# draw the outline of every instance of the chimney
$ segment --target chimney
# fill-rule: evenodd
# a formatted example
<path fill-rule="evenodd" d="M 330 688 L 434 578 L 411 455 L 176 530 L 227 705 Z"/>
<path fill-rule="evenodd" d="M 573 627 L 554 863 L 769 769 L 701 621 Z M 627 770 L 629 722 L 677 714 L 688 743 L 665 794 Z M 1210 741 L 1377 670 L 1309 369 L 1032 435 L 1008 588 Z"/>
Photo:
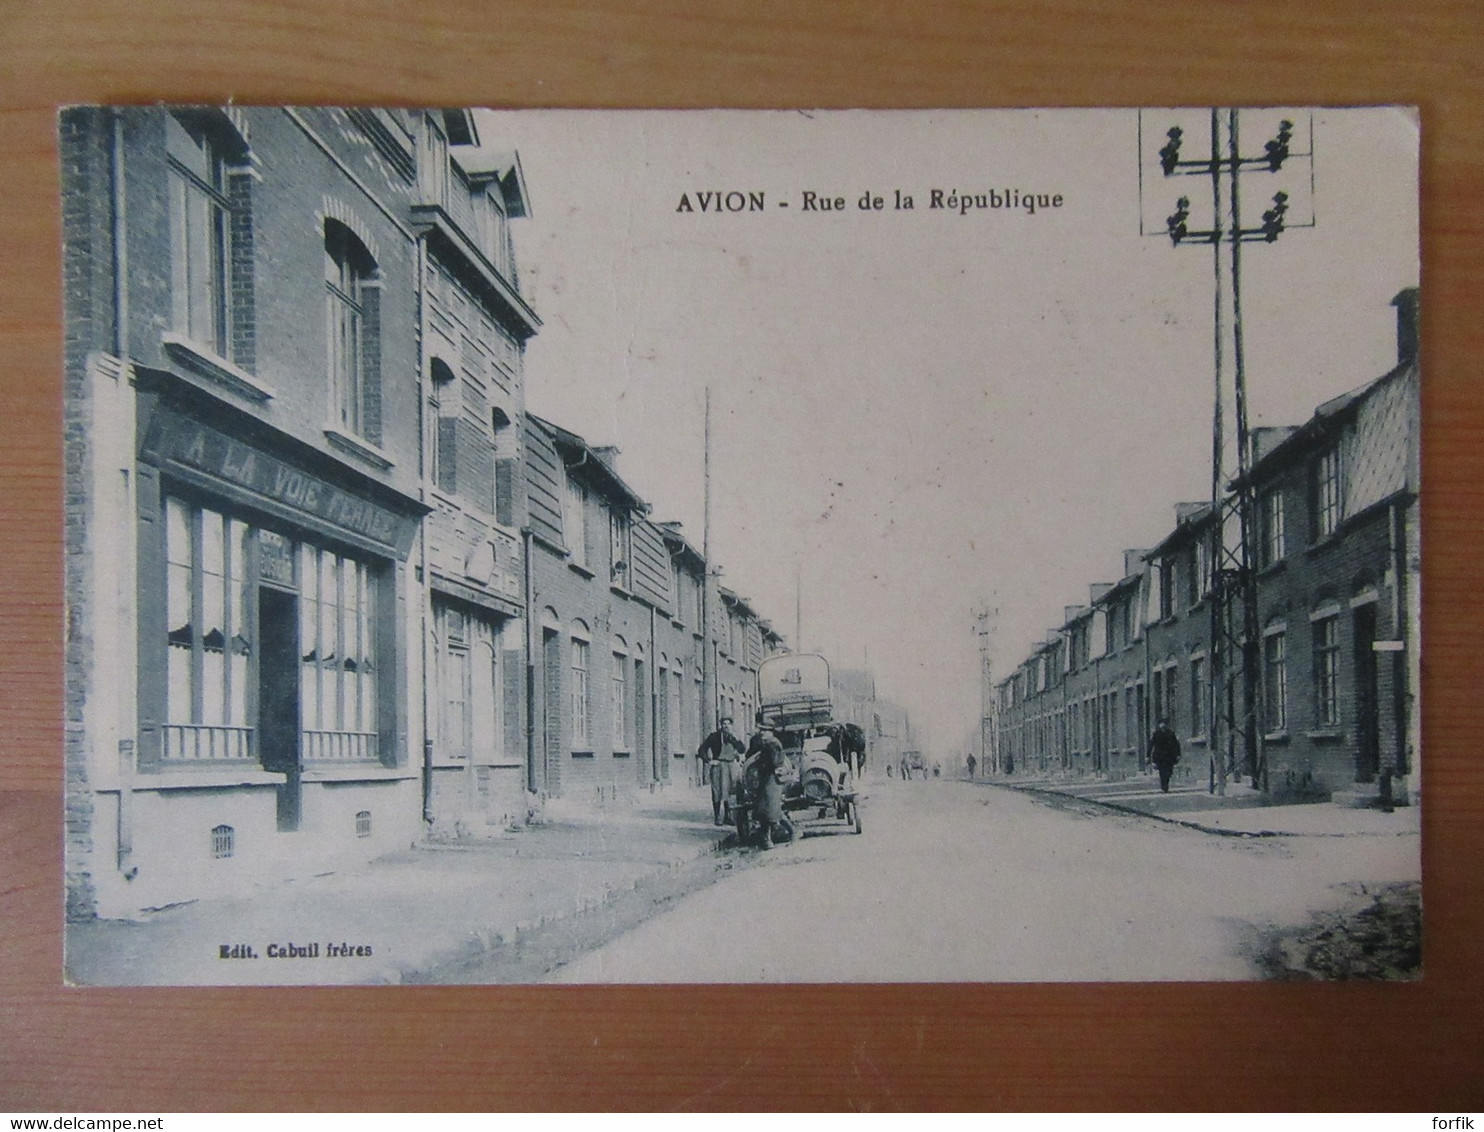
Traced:
<path fill-rule="evenodd" d="M 1417 361 L 1419 349 L 1419 289 L 1414 287 L 1405 289 L 1397 294 L 1391 304 L 1397 308 L 1397 340 L 1398 366 L 1407 366 Z"/>
<path fill-rule="evenodd" d="M 1176 525 L 1185 523 L 1203 511 L 1209 510 L 1210 504 L 1206 502 L 1183 502 L 1175 504 Z"/>
<path fill-rule="evenodd" d="M 617 446 L 609 445 L 607 446 L 594 446 L 591 450 L 608 469 L 617 475 L 617 460 L 621 450 Z"/>
<path fill-rule="evenodd" d="M 1090 604 L 1095 605 L 1104 596 L 1114 588 L 1113 583 L 1094 583 L 1089 586 Z"/>
<path fill-rule="evenodd" d="M 1142 572 L 1144 562 L 1149 552 L 1145 549 L 1125 549 L 1124 554 L 1124 578 Z"/>

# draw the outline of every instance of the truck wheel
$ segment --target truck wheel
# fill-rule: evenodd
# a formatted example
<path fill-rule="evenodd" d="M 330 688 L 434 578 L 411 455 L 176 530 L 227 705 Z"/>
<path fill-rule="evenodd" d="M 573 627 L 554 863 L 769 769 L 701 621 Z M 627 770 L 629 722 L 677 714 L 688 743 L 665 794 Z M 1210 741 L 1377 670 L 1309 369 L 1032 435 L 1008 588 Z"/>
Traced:
<path fill-rule="evenodd" d="M 852 802 L 849 807 L 850 811 L 850 818 L 853 823 L 853 832 L 860 835 L 863 831 L 860 807 L 858 802 Z"/>

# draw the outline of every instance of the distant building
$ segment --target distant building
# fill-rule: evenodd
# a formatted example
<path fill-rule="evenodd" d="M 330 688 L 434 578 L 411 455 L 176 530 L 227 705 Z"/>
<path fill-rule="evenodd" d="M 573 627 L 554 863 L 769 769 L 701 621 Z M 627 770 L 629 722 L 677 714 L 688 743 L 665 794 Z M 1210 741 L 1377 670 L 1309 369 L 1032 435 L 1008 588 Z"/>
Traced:
<path fill-rule="evenodd" d="M 749 727 L 756 702 L 756 666 L 781 641 L 743 598 L 725 589 L 708 638 L 702 623 L 701 597 L 706 563 L 674 524 L 656 524 L 648 518 L 648 504 L 618 475 L 615 450 L 591 447 L 581 436 L 532 415 L 527 420 L 525 455 L 532 538 L 532 604 L 538 632 L 533 740 L 537 750 L 532 788 L 543 795 L 600 803 L 672 781 L 698 782 L 692 762 L 702 737 L 704 664 L 716 665 L 718 713 L 732 715 L 740 731 Z"/>
<path fill-rule="evenodd" d="M 1262 731 L 1270 788 L 1367 800 L 1384 794 L 1401 803 L 1418 795 L 1420 587 L 1418 297 L 1414 288 L 1397 295 L 1398 363 L 1385 375 L 1318 407 L 1311 420 L 1296 428 L 1256 430 L 1250 478 L 1257 505 L 1252 551 L 1257 577 Z M 1166 719 L 1181 738 L 1186 758 L 1177 774 L 1206 780 L 1213 709 L 1210 599 L 1216 530 L 1209 503 L 1178 504 L 1174 529 L 1152 550 L 1126 552 L 1122 580 L 1093 586 L 1087 606 L 1067 607 L 1064 622 L 998 686 L 1002 772 L 1067 771 L 1120 776 L 1146 769 L 1147 737 L 1155 721 Z"/>
<path fill-rule="evenodd" d="M 868 669 L 842 669 L 835 669 L 831 675 L 836 719 L 858 725 L 867 737 L 867 765 L 882 773 L 886 765 L 900 763 L 901 753 L 910 746 L 907 710 L 892 702 L 877 697 L 875 674 Z"/>

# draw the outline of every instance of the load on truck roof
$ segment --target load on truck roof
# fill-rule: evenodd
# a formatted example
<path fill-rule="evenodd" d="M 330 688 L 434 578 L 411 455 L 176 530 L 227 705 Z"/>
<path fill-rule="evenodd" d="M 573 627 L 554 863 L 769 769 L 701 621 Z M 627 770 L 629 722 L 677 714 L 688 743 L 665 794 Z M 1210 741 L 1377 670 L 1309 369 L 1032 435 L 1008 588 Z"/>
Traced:
<path fill-rule="evenodd" d="M 765 728 L 789 729 L 829 724 L 832 720 L 832 702 L 829 664 L 825 657 L 817 654 L 785 654 L 764 659 L 758 669 L 759 699 L 761 722 Z"/>

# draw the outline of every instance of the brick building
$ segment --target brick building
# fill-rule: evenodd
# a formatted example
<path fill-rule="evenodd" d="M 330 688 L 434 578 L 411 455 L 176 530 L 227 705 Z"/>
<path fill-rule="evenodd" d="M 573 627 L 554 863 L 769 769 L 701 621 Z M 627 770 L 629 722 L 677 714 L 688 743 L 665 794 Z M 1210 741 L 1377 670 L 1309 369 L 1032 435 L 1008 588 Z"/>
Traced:
<path fill-rule="evenodd" d="M 420 240 L 409 219 L 424 190 L 416 154 L 434 115 L 376 111 L 78 108 L 62 113 L 60 128 L 65 213 L 68 617 L 68 894 L 72 913 L 120 914 L 369 856 L 417 837 L 421 667 L 415 620 L 421 593 L 411 558 L 422 518 L 418 340 Z"/>
<path fill-rule="evenodd" d="M 429 117 L 425 127 L 424 157 L 434 170 L 410 215 L 424 249 L 420 342 L 424 405 L 422 438 L 428 515 L 423 546 L 427 602 L 421 610 L 428 644 L 425 817 L 438 833 L 470 834 L 524 820 L 527 788 L 525 566 L 522 533 L 526 512 L 521 440 L 524 411 L 523 347 L 541 324 L 520 293 L 509 221 L 527 215 L 528 201 L 518 156 L 483 151 L 473 122 L 464 114 Z"/>
<path fill-rule="evenodd" d="M 521 294 L 510 226 L 530 209 L 518 155 L 488 147 L 468 111 L 145 107 L 67 109 L 59 119 L 64 211 L 66 463 L 66 865 L 69 915 L 112 917 L 338 867 L 434 836 L 481 836 L 524 820 L 542 796 L 610 797 L 690 776 L 701 733 L 703 656 L 712 665 L 723 710 L 751 714 L 757 661 L 782 643 L 741 596 L 724 593 L 709 636 L 700 622 L 705 564 L 675 526 L 657 525 L 614 468 L 615 454 L 525 413 L 523 350 L 541 322 Z"/>
<path fill-rule="evenodd" d="M 1296 428 L 1256 430 L 1250 480 L 1257 506 L 1254 558 L 1261 632 L 1259 694 L 1269 789 L 1365 800 L 1384 795 L 1401 802 L 1417 795 L 1420 575 L 1418 487 L 1420 422 L 1417 341 L 1418 296 L 1412 288 L 1396 297 L 1398 363 L 1389 373 L 1318 407 L 1309 421 Z M 1088 605 L 1066 607 L 1064 621 L 997 688 L 1002 773 L 1078 772 L 1118 777 L 1147 770 L 1145 743 L 1155 720 L 1167 719 L 1180 737 L 1187 756 L 1176 774 L 1206 779 L 1212 718 L 1210 576 L 1216 530 L 1209 503 L 1177 504 L 1175 527 L 1148 551 L 1126 551 L 1121 581 L 1092 586 Z"/>
<path fill-rule="evenodd" d="M 705 718 L 703 664 L 715 665 L 718 711 L 748 721 L 756 703 L 756 664 L 782 642 L 741 597 L 724 590 L 711 635 L 704 631 L 701 606 L 706 562 L 674 525 L 650 521 L 648 504 L 618 475 L 616 450 L 591 446 L 581 436 L 534 416 L 528 416 L 524 454 L 531 534 L 531 607 L 536 628 L 533 699 L 534 789 L 545 796 L 600 803 L 669 782 L 697 782 L 693 763 Z"/>
<path fill-rule="evenodd" d="M 834 718 L 839 721 L 857 724 L 865 734 L 868 742 L 866 765 L 880 772 L 889 764 L 899 764 L 903 752 L 911 747 L 910 725 L 906 711 L 900 705 L 878 697 L 874 672 L 868 669 L 842 669 L 834 669 L 831 674 L 832 693 L 834 700 Z"/>

